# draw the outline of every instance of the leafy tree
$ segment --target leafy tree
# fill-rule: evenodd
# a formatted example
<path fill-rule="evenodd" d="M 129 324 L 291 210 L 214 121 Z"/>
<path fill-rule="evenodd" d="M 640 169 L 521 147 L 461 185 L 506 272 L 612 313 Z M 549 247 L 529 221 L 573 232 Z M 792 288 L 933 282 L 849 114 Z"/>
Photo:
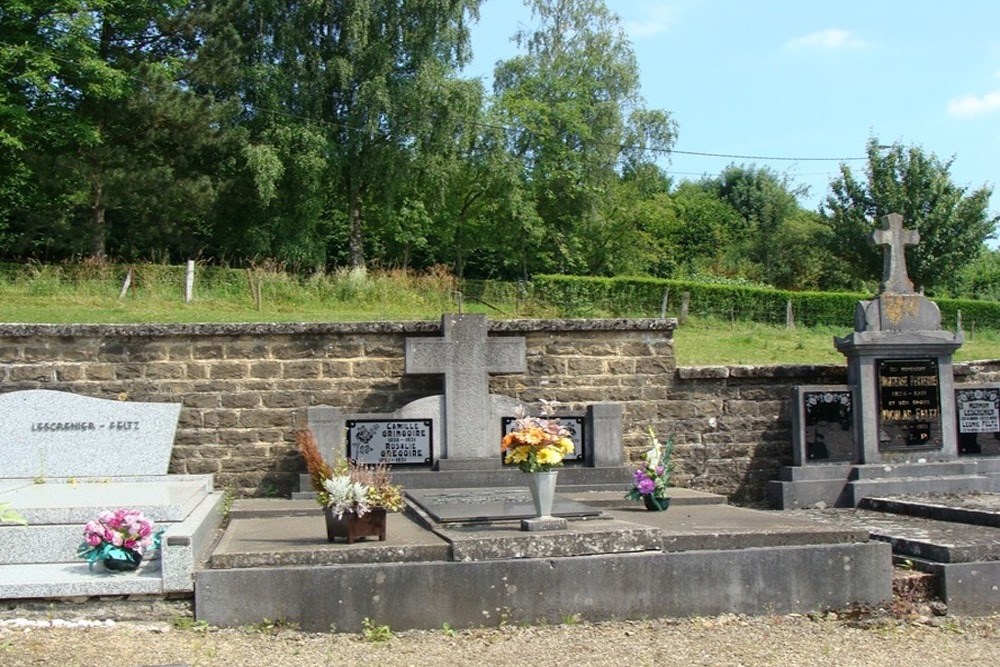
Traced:
<path fill-rule="evenodd" d="M 635 170 L 649 161 L 649 150 L 668 150 L 674 139 L 674 126 L 667 112 L 644 109 L 640 91 L 636 58 L 615 14 L 610 13 L 602 0 L 526 0 L 538 25 L 534 30 L 521 30 L 514 39 L 527 53 L 500 63 L 495 70 L 495 103 L 500 117 L 510 129 L 509 150 L 523 165 L 523 182 L 530 191 L 548 244 L 523 246 L 531 255 L 526 264 L 537 270 L 589 273 L 614 273 L 618 257 L 606 251 L 613 246 L 601 241 L 611 236 L 604 195 L 617 182 L 623 169 Z"/>
<path fill-rule="evenodd" d="M 0 109 L 5 147 L 15 149 L 16 178 L 32 183 L 35 200 L 14 202 L 7 210 L 12 230 L 9 250 L 54 258 L 80 253 L 103 259 L 110 243 L 126 254 L 129 248 L 159 247 L 166 237 L 172 241 L 197 224 L 213 189 L 204 167 L 213 162 L 203 154 L 212 139 L 212 101 L 196 93 L 189 68 L 203 38 L 191 20 L 195 15 L 182 0 L 103 1 L 63 0 L 54 3 L 20 0 L 6 5 L 0 13 L 0 57 L 4 74 Z"/>
<path fill-rule="evenodd" d="M 404 186 L 419 138 L 446 77 L 468 59 L 466 18 L 477 16 L 480 0 L 458 0 L 415 2 L 400 0 L 353 0 L 288 3 L 277 0 L 249 0 L 240 28 L 248 38 L 243 67 L 247 75 L 242 93 L 246 103 L 257 116 L 279 114 L 322 128 L 328 169 L 325 177 L 331 192 L 323 206 L 327 221 L 347 220 L 348 262 L 357 269 L 366 266 L 366 244 L 380 241 L 365 230 L 371 225 L 390 225 L 408 198 L 407 221 L 425 223 Z M 399 236 L 401 228 L 383 230 L 381 241 Z M 396 239 L 411 245 L 418 238 Z"/>
<path fill-rule="evenodd" d="M 741 228 L 731 230 L 729 236 L 734 243 L 734 250 L 741 256 L 756 265 L 755 275 L 745 277 L 775 285 L 782 283 L 780 276 L 785 270 L 777 260 L 779 238 L 788 220 L 801 212 L 797 197 L 805 193 L 804 188 L 792 185 L 786 177 L 780 176 L 766 167 L 730 165 L 724 169 L 718 178 L 709 180 L 706 185 L 722 200 L 726 202 L 741 215 Z"/>
<path fill-rule="evenodd" d="M 985 248 L 977 258 L 964 267 L 960 273 L 958 284 L 955 289 L 955 296 L 973 299 L 1000 301 L 1000 250 Z"/>
<path fill-rule="evenodd" d="M 992 189 L 986 186 L 973 190 L 955 185 L 948 174 L 953 160 L 943 162 L 932 154 L 926 154 L 918 147 L 906 148 L 897 143 L 889 147 L 882 147 L 874 137 L 867 144 L 866 180 L 859 180 L 847 165 L 841 165 L 840 176 L 830 183 L 831 192 L 820 211 L 832 232 L 829 250 L 847 266 L 853 282 L 876 281 L 882 277 L 882 252 L 872 247 L 868 239 L 881 217 L 893 213 L 902 214 L 906 227 L 920 231 L 920 245 L 907 249 L 908 272 L 915 285 L 931 292 L 953 286 L 960 271 L 978 256 L 986 240 L 992 237 L 999 216 L 989 214 L 987 209 Z"/>

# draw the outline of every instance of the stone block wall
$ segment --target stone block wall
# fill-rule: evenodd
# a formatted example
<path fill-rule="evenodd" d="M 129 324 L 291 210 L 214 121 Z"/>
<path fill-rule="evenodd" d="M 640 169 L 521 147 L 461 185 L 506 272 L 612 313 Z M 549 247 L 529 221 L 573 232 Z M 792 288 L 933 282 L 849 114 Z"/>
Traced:
<path fill-rule="evenodd" d="M 29 389 L 52 389 L 105 398 L 182 403 L 181 417 L 170 466 L 171 473 L 213 473 L 217 485 L 243 495 L 284 495 L 294 489 L 304 465 L 294 446 L 294 432 L 305 424 L 307 406 L 327 404 L 349 412 L 390 412 L 413 400 L 443 391 L 439 376 L 403 376 L 405 338 L 440 335 L 440 322 L 411 322 L 285 324 L 91 325 L 0 325 L 0 392 Z M 611 401 L 623 404 L 625 454 L 634 461 L 644 449 L 649 426 L 662 438 L 675 437 L 676 484 L 727 495 L 736 503 L 764 501 L 766 482 L 792 461 L 791 387 L 801 384 L 846 383 L 846 366 L 719 366 L 676 369 L 673 342 L 674 320 L 506 320 L 489 322 L 491 336 L 523 336 L 526 340 L 528 373 L 492 376 L 491 392 L 516 397 L 536 410 L 540 399 L 555 400 L 567 412 L 581 411 L 588 402 Z M 1000 362 L 956 366 L 956 381 L 983 382 L 1000 380 Z"/>

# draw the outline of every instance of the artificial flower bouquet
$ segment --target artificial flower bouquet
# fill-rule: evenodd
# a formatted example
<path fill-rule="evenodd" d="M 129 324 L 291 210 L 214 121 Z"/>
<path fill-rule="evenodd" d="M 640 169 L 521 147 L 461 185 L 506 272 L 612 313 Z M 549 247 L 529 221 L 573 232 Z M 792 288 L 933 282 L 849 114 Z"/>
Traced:
<path fill-rule="evenodd" d="M 159 549 L 163 530 L 156 531 L 154 522 L 144 516 L 141 511 L 121 508 L 114 511 L 102 511 L 97 518 L 88 522 L 84 529 L 84 540 L 78 548 L 77 555 L 89 561 L 91 569 L 96 561 L 111 558 L 126 559 L 130 552 L 141 555 L 146 549 Z"/>
<path fill-rule="evenodd" d="M 515 464 L 526 473 L 545 472 L 562 465 L 563 459 L 574 452 L 574 445 L 567 430 L 553 414 L 553 406 L 549 403 L 543 400 L 541 412 L 539 417 L 529 416 L 523 406 L 518 406 L 514 411 L 515 420 L 511 431 L 502 438 L 501 446 L 505 464 Z"/>
<path fill-rule="evenodd" d="M 306 428 L 297 434 L 298 447 L 306 462 L 314 489 L 317 493 L 317 502 L 325 508 L 329 508 L 338 519 L 349 513 L 360 517 L 377 508 L 395 512 L 403 509 L 402 487 L 391 483 L 391 476 L 388 466 L 383 463 L 373 466 L 357 464 L 349 461 L 341 460 L 332 467 L 323 460 L 312 432 Z"/>
<path fill-rule="evenodd" d="M 673 437 L 665 445 L 660 443 L 651 427 L 648 432 L 650 447 L 643 455 L 643 464 L 634 471 L 632 484 L 626 496 L 627 499 L 639 501 L 648 496 L 654 498 L 665 498 L 673 470 L 673 465 L 670 460 L 673 449 Z"/>

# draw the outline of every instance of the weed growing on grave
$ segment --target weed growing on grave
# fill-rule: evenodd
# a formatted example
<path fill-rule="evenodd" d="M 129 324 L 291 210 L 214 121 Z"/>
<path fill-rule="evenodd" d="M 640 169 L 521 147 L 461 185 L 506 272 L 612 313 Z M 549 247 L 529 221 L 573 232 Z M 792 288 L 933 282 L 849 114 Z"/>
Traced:
<path fill-rule="evenodd" d="M 294 630 L 298 630 L 298 624 L 282 619 L 277 619 L 273 620 L 265 618 L 259 623 L 242 626 L 242 630 L 247 633 L 276 634 L 284 629 Z"/>
<path fill-rule="evenodd" d="M 377 643 L 386 642 L 392 639 L 394 635 L 388 625 L 378 625 L 370 617 L 365 617 L 362 621 L 362 635 L 365 640 L 370 642 Z"/>
<path fill-rule="evenodd" d="M 28 525 L 28 523 L 21 514 L 11 507 L 12 503 L 8 501 L 0 503 L 0 523 L 7 522 L 17 523 L 24 526 Z"/>
<path fill-rule="evenodd" d="M 578 625 L 582 623 L 582 619 L 578 613 L 572 613 L 562 612 L 561 615 L 561 621 L 563 625 L 573 626 Z"/>
<path fill-rule="evenodd" d="M 449 623 L 445 622 L 442 627 L 442 631 L 446 636 L 453 637 L 457 637 L 458 633 Z"/>
<path fill-rule="evenodd" d="M 186 630 L 196 632 L 207 632 L 210 626 L 208 622 L 204 620 L 196 620 L 191 616 L 175 616 L 171 618 L 171 626 L 177 630 Z"/>
<path fill-rule="evenodd" d="M 220 509 L 221 516 L 224 523 L 227 522 L 233 505 L 236 499 L 236 494 L 232 488 L 225 488 L 223 492 L 223 497 Z"/>

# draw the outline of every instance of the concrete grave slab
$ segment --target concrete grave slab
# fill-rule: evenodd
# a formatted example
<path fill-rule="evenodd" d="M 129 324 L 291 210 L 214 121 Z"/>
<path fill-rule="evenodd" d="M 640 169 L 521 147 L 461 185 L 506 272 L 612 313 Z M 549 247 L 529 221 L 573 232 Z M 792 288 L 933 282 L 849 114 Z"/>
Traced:
<path fill-rule="evenodd" d="M 878 604 L 891 598 L 890 546 L 868 540 L 865 531 L 814 525 L 772 512 L 741 511 L 721 503 L 681 505 L 659 513 L 642 510 L 622 502 L 607 518 L 570 520 L 568 530 L 526 534 L 512 521 L 489 524 L 438 524 L 427 530 L 407 516 L 393 515 L 386 542 L 322 545 L 323 517 L 318 514 L 261 525 L 255 532 L 259 539 L 232 539 L 228 555 L 235 567 L 210 567 L 196 572 L 196 616 L 213 624 L 233 626 L 256 623 L 263 618 L 283 618 L 307 630 L 359 631 L 365 618 L 376 618 L 396 629 L 482 626 L 504 622 L 534 622 L 575 614 L 586 620 L 729 613 L 783 613 L 846 607 L 855 603 Z M 686 537 L 688 548 L 665 552 L 664 543 Z M 430 540 L 438 540 L 424 561 L 413 557 Z M 294 501 L 275 501 L 275 513 L 285 503 L 296 514 L 303 508 Z M 250 520 L 234 529 L 249 532 Z"/>
<path fill-rule="evenodd" d="M 525 489 L 511 488 L 504 489 L 458 488 L 454 489 L 424 489 L 406 490 L 406 495 L 430 515 L 433 520 L 441 523 L 462 522 L 517 521 L 534 517 L 535 513 L 529 492 Z M 556 493 L 552 516 L 568 518 L 595 517 L 601 515 L 601 510 L 566 498 Z"/>

